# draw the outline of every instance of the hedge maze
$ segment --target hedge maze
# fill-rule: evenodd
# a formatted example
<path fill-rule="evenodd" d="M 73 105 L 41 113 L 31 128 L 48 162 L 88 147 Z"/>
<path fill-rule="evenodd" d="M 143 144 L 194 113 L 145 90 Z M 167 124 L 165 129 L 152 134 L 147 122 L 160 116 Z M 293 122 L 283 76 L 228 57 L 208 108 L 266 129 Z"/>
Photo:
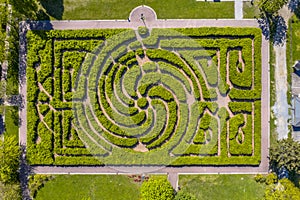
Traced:
<path fill-rule="evenodd" d="M 138 30 L 126 29 L 71 30 L 29 31 L 27 37 L 27 157 L 30 164 L 35 165 L 171 165 L 176 166 L 199 165 L 260 165 L 261 135 L 261 31 L 255 28 L 226 28 L 200 28 L 154 29 L 139 28 Z"/>

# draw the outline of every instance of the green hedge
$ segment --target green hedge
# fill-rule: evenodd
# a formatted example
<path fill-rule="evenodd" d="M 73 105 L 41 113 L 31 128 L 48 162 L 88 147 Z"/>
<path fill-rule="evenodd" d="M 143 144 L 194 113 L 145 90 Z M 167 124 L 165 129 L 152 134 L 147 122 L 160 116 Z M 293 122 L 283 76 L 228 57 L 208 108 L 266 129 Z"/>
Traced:
<path fill-rule="evenodd" d="M 261 86 L 261 30 L 253 28 L 194 28 L 182 29 L 152 29 L 150 37 L 141 40 L 147 49 L 141 49 L 141 43 L 135 39 L 135 31 L 124 29 L 74 30 L 28 31 L 27 74 L 27 84 L 31 86 L 27 93 L 27 128 L 28 160 L 30 164 L 59 165 L 101 165 L 105 163 L 138 165 L 142 164 L 199 165 L 256 165 L 260 164 L 261 116 L 260 110 Z M 228 95 L 233 102 L 228 103 L 229 110 L 219 107 L 217 103 L 218 92 L 224 95 Z M 143 153 L 132 150 L 140 141 L 150 150 Z M 82 105 L 70 102 L 73 98 L 77 100 L 90 99 L 91 105 Z M 195 102 L 191 105 L 187 103 L 186 92 L 193 94 Z M 242 51 L 242 57 L 245 67 L 238 62 L 238 51 Z M 140 58 L 151 61 L 141 66 L 137 65 Z M 252 58 L 252 39 L 254 39 L 254 62 Z M 45 89 L 46 93 L 38 89 L 39 83 Z M 227 55 L 229 55 L 229 67 L 227 72 Z M 218 144 L 218 129 L 220 129 L 220 141 Z M 227 134 L 231 137 L 227 147 Z M 93 154 L 99 156 L 100 160 L 92 157 Z M 39 113 L 44 116 L 43 121 L 39 117 Z M 255 139 L 252 145 L 252 134 Z"/>

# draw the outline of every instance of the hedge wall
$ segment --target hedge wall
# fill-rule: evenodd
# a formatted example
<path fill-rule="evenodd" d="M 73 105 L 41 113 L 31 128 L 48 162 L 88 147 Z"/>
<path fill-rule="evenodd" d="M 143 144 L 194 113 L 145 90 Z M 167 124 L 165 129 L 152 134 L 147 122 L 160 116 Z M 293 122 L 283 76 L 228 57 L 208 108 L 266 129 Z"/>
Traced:
<path fill-rule="evenodd" d="M 138 42 L 134 30 L 126 29 L 27 31 L 27 64 L 26 73 L 28 90 L 27 91 L 27 160 L 32 165 L 169 165 L 256 165 L 260 164 L 261 132 L 261 30 L 254 28 L 192 28 L 158 29 L 146 30 L 140 27 L 139 31 L 144 37 Z M 142 147 L 144 152 L 140 152 L 137 147 Z"/>

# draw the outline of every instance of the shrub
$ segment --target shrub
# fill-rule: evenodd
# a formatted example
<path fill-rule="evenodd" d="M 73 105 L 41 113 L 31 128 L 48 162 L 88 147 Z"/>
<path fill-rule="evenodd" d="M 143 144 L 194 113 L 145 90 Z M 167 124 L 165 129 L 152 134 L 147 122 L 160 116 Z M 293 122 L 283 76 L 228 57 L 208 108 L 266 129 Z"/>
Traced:
<path fill-rule="evenodd" d="M 149 32 L 148 28 L 143 26 L 144 27 L 138 27 L 138 33 L 143 37 L 147 36 L 149 33 Z"/>
<path fill-rule="evenodd" d="M 278 182 L 278 178 L 276 174 L 274 173 L 269 173 L 266 177 L 265 183 L 268 185 L 270 185 L 274 184 Z"/>
<path fill-rule="evenodd" d="M 148 102 L 146 98 L 140 98 L 139 100 L 138 98 L 137 104 L 139 107 L 143 109 L 144 108 L 148 106 Z"/>
<path fill-rule="evenodd" d="M 150 178 L 148 181 L 144 181 L 141 187 L 141 196 L 143 200 L 173 200 L 174 196 L 174 191 L 171 185 L 166 178 L 162 177 L 157 178 L 151 177 Z"/>
<path fill-rule="evenodd" d="M 266 177 L 261 174 L 257 174 L 255 177 L 255 181 L 261 183 L 265 183 L 266 181 Z"/>

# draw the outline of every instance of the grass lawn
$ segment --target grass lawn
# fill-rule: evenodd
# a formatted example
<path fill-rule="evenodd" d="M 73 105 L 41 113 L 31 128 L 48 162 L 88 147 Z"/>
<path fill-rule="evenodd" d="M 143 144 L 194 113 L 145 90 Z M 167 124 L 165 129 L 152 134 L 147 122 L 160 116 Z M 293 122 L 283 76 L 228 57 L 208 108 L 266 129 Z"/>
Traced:
<path fill-rule="evenodd" d="M 288 35 L 287 53 L 288 61 L 288 65 L 293 65 L 296 60 L 300 60 L 300 20 L 298 19 L 294 16 L 290 21 L 290 28 L 287 35 Z"/>
<path fill-rule="evenodd" d="M 220 200 L 218 199 L 227 200 L 243 200 L 241 199 L 247 200 L 262 199 L 264 194 L 265 184 L 260 184 L 255 182 L 253 175 L 180 175 L 179 180 L 179 185 L 181 189 L 186 191 L 196 196 L 198 200 L 207 199 L 214 200 Z"/>
<path fill-rule="evenodd" d="M 18 124 L 19 118 L 18 107 L 14 106 L 6 106 L 5 109 L 5 121 L 6 135 L 13 136 L 15 136 L 17 139 L 18 141 L 19 133 L 19 129 Z"/>
<path fill-rule="evenodd" d="M 260 14 L 258 7 L 254 5 L 253 5 L 249 2 L 243 2 L 243 17 L 249 19 L 251 19 L 255 17 L 259 18 L 259 12 Z"/>
<path fill-rule="evenodd" d="M 132 9 L 140 5 L 146 5 L 152 7 L 156 11 L 158 18 L 162 19 L 193 18 L 204 18 L 208 19 L 223 18 L 234 18 L 234 2 L 198 2 L 195 0 L 165 0 L 161 1 L 157 0 L 132 0 L 128 1 L 122 0 L 64 0 L 62 5 L 56 4 L 56 7 L 49 5 L 44 5 L 44 7 L 52 17 L 71 20 L 78 19 L 127 19 Z"/>
<path fill-rule="evenodd" d="M 271 147 L 277 144 L 277 135 L 275 122 L 276 118 L 273 113 L 272 109 L 275 104 L 276 97 L 275 78 L 275 52 L 273 47 L 271 43 L 270 46 L 270 109 L 271 113 L 270 118 L 270 145 Z"/>
<path fill-rule="evenodd" d="M 139 198 L 139 189 L 140 185 L 134 182 L 126 176 L 120 175 L 55 175 L 54 179 L 46 183 L 42 189 L 38 191 L 36 198 L 38 200 L 49 200 L 47 199 L 56 200 L 85 200 L 89 199 L 91 200 L 95 199 L 116 200 L 125 200 L 123 199 L 138 200 Z"/>

